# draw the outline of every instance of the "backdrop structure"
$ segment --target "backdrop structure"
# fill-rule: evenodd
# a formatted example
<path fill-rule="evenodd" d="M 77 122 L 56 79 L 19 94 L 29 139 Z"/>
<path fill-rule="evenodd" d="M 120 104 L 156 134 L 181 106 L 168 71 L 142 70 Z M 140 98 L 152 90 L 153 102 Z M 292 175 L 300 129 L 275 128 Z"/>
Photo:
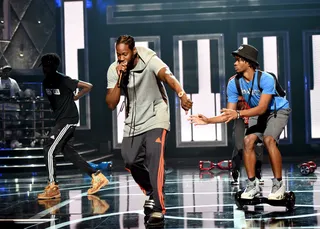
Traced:
<path fill-rule="evenodd" d="M 79 64 L 86 79 L 94 84 L 86 114 L 90 121 L 89 129 L 79 132 L 79 136 L 87 139 L 89 131 L 93 141 L 103 149 L 111 148 L 117 151 L 121 145 L 123 113 L 118 116 L 117 111 L 111 112 L 105 104 L 106 84 L 106 70 L 115 58 L 114 47 L 115 39 L 122 34 L 129 34 L 135 37 L 139 45 L 150 47 L 168 64 L 194 101 L 193 113 L 202 113 L 208 115 L 217 114 L 226 104 L 226 87 L 227 79 L 234 74 L 232 57 L 230 53 L 243 43 L 250 43 L 259 49 L 259 60 L 262 69 L 275 72 L 286 91 L 293 111 L 288 124 L 281 137 L 281 148 L 284 156 L 298 156 L 305 153 L 317 153 L 320 136 L 320 121 L 317 115 L 320 108 L 319 97 L 320 92 L 318 88 L 320 83 L 316 80 L 319 73 L 319 64 L 320 30 L 318 23 L 320 16 L 320 3 L 315 0 L 301 2 L 296 0 L 278 1 L 274 0 L 240 1 L 235 2 L 230 0 L 220 1 L 134 1 L 108 1 L 98 0 L 94 1 L 74 1 L 83 5 L 83 21 L 79 23 L 83 35 L 83 63 Z M 223 124 L 194 128 L 189 125 L 179 107 L 177 98 L 172 91 L 168 90 L 171 112 L 171 130 L 168 141 L 168 157 L 217 156 L 231 156 L 231 125 Z M 66 4 L 77 4 L 67 1 L 60 5 L 61 16 L 67 15 Z"/>

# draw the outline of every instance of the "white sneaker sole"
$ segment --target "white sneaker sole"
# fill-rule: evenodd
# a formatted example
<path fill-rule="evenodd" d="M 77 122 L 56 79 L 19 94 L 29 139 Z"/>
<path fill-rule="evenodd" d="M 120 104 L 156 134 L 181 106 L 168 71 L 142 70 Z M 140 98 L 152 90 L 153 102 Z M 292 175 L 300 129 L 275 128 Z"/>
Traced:
<path fill-rule="evenodd" d="M 249 199 L 249 200 L 253 199 L 258 196 L 260 195 L 260 193 L 256 193 L 253 197 L 242 197 L 242 196 L 241 194 L 241 199 Z"/>
<path fill-rule="evenodd" d="M 283 196 L 279 196 L 282 198 L 272 197 L 268 197 L 268 200 L 280 200 L 284 199 L 284 195 L 281 195 Z"/>

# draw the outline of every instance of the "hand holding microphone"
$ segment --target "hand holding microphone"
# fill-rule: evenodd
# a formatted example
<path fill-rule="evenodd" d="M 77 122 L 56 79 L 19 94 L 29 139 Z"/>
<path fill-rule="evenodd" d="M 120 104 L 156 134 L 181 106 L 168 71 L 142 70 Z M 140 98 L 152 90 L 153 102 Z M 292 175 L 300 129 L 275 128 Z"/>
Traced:
<path fill-rule="evenodd" d="M 120 62 L 116 68 L 117 73 L 119 77 L 118 82 L 118 87 L 120 88 L 121 83 L 123 74 L 124 73 L 127 71 L 127 61 L 122 61 L 124 62 Z"/>
<path fill-rule="evenodd" d="M 122 61 L 121 63 L 120 61 L 116 68 L 118 76 L 120 77 L 122 74 L 122 73 L 127 71 L 127 61 Z"/>

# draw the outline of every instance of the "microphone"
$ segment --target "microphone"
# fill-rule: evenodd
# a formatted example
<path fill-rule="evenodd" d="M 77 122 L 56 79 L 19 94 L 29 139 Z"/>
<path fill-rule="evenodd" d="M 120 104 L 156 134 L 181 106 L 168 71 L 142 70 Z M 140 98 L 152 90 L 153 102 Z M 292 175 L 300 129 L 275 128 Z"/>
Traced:
<path fill-rule="evenodd" d="M 120 88 L 122 83 L 122 78 L 123 72 L 121 69 L 120 72 L 119 77 L 117 83 L 118 88 Z"/>
<path fill-rule="evenodd" d="M 127 82 L 123 82 L 124 80 L 128 81 L 128 72 L 126 71 L 120 70 L 119 73 L 118 83 L 118 87 L 125 86 L 129 83 Z M 127 64 L 126 60 L 124 63 L 125 64 Z"/>

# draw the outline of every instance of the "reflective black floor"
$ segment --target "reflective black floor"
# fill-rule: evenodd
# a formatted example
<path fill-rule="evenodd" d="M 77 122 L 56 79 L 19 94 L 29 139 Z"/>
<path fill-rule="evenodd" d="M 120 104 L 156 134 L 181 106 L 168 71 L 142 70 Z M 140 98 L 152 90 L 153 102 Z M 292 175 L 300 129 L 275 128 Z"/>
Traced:
<path fill-rule="evenodd" d="M 43 189 L 46 184 L 45 175 L 40 173 L 6 174 L 0 174 L 0 228 L 7 228 L 116 228 L 145 228 L 142 207 L 146 198 L 130 176 L 126 171 L 105 172 L 111 183 L 97 195 L 88 196 L 86 192 L 90 185 L 90 180 L 88 176 L 80 174 L 72 170 L 66 171 L 59 171 L 59 181 L 62 194 L 61 199 L 55 200 L 38 201 L 36 197 Z M 234 199 L 234 194 L 237 189 L 244 186 L 246 177 L 242 175 L 240 187 L 234 187 L 230 185 L 231 178 L 229 172 L 213 169 L 210 173 L 200 174 L 196 163 L 192 168 L 168 168 L 165 187 L 166 193 L 165 199 L 167 210 L 165 228 L 320 228 L 320 172 L 316 170 L 313 175 L 301 176 L 296 164 L 285 164 L 283 170 L 283 176 L 288 190 L 294 191 L 296 198 L 296 206 L 293 212 L 288 212 L 285 207 L 278 207 L 267 205 L 250 206 L 244 210 L 237 210 Z M 272 173 L 268 165 L 263 166 L 263 177 L 265 183 L 262 187 L 264 197 L 270 192 Z"/>

